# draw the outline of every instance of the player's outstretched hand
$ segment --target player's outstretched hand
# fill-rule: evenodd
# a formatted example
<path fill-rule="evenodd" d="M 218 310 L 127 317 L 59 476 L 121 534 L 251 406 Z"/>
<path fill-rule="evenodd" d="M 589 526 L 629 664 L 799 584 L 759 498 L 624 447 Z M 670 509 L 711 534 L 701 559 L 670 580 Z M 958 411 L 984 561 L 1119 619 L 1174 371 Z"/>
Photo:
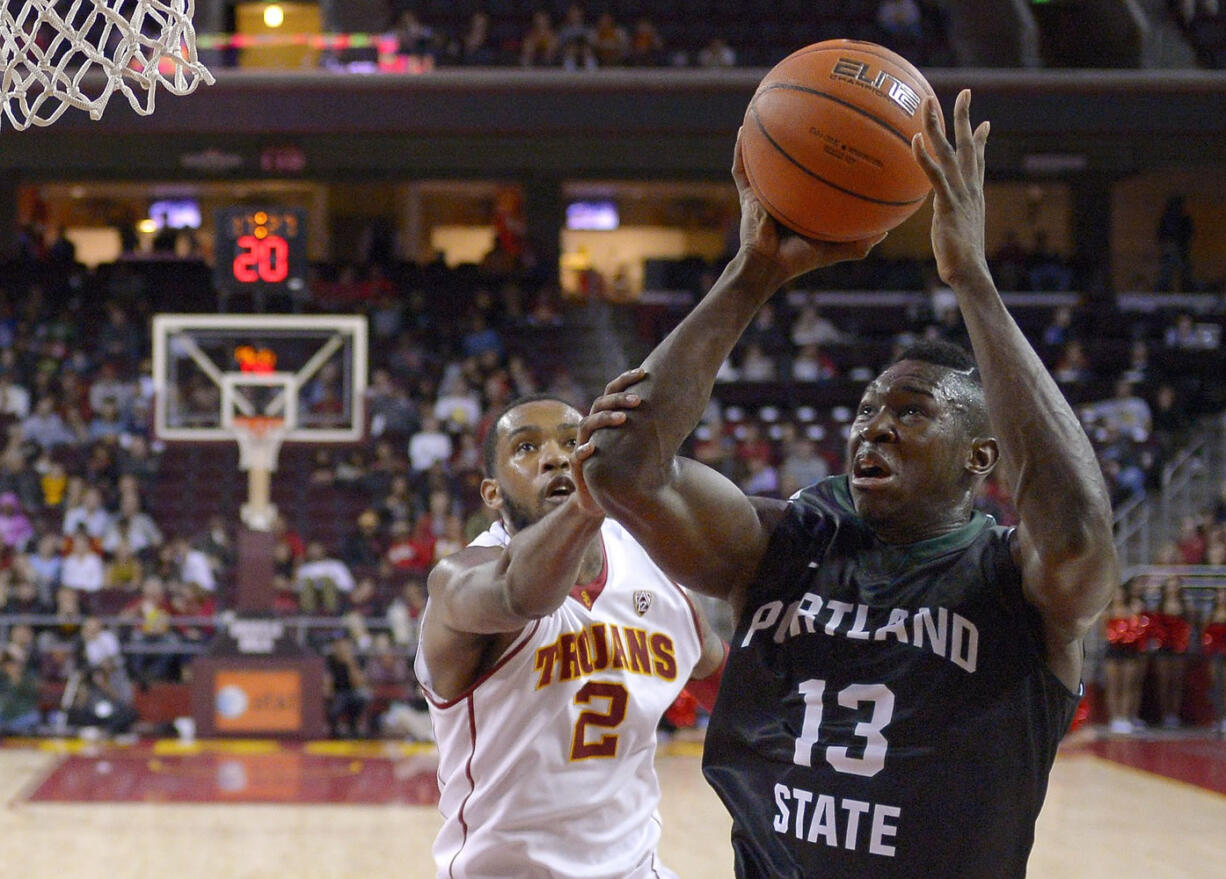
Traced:
<path fill-rule="evenodd" d="M 741 148 L 741 133 L 739 129 L 731 172 L 739 194 L 741 214 L 740 228 L 741 250 L 772 262 L 776 267 L 782 283 L 813 270 L 841 262 L 861 259 L 889 233 L 854 242 L 837 243 L 805 238 L 781 226 L 771 217 L 752 190 L 745 172 Z"/>
<path fill-rule="evenodd" d="M 581 505 L 586 512 L 603 512 L 587 490 L 582 471 L 582 463 L 596 451 L 590 439 L 595 432 L 602 429 L 615 429 L 626 422 L 626 410 L 637 407 L 642 399 L 627 389 L 647 378 L 647 372 L 641 368 L 635 368 L 622 373 L 607 384 L 602 394 L 593 403 L 588 415 L 581 420 L 577 434 L 577 446 L 572 453 L 572 477 L 575 482 Z"/>
<path fill-rule="evenodd" d="M 916 134 L 912 142 L 913 154 L 934 187 L 934 205 L 931 238 L 939 276 L 953 287 L 966 280 L 988 275 L 984 236 L 985 218 L 984 190 L 985 148 L 990 126 L 985 120 L 972 132 L 970 120 L 971 92 L 965 88 L 957 97 L 954 110 L 955 147 L 950 144 L 945 133 L 939 104 L 935 98 L 925 98 L 920 110 L 923 115 L 924 134 Z"/>

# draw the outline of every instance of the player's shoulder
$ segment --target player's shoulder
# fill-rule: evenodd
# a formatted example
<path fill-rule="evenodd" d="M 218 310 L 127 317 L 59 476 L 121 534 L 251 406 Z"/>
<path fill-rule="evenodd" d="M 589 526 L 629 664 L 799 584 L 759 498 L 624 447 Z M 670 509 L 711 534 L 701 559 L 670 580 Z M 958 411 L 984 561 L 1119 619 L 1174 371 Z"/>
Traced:
<path fill-rule="evenodd" d="M 506 552 L 502 545 L 470 545 L 439 560 L 431 570 L 427 578 L 427 590 L 432 594 L 449 589 L 459 577 L 475 568 L 497 561 Z"/>

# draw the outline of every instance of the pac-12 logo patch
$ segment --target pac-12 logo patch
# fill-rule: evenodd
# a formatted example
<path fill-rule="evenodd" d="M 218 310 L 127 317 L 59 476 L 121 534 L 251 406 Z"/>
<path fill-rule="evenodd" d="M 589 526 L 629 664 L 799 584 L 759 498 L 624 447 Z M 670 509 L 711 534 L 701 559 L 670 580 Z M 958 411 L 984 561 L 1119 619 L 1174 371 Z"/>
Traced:
<path fill-rule="evenodd" d="M 643 590 L 636 590 L 633 594 L 634 606 L 637 613 L 641 616 L 645 615 L 650 608 L 654 600 L 654 595 L 651 591 Z"/>

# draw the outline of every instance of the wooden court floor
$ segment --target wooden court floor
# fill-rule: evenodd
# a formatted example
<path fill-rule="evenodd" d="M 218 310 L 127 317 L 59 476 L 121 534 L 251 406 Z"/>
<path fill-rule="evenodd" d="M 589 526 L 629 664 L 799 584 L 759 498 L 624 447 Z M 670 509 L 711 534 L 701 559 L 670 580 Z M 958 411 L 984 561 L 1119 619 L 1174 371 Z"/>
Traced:
<path fill-rule="evenodd" d="M 0 876 L 27 879 L 138 879 L 173 876 L 177 879 L 350 879 L 426 879 L 433 876 L 428 851 L 440 819 L 433 806 L 131 803 L 33 803 L 26 797 L 64 756 L 39 750 L 0 748 Z M 1085 748 L 1069 747 L 1057 760 L 1028 875 L 1045 879 L 1217 879 L 1226 876 L 1226 796 L 1103 759 Z M 663 790 L 664 836 L 661 849 L 664 861 L 686 879 L 730 876 L 729 820 L 701 777 L 696 744 L 682 743 L 665 749 L 658 761 Z M 406 778 L 430 769 L 431 755 L 409 756 L 393 771 Z"/>

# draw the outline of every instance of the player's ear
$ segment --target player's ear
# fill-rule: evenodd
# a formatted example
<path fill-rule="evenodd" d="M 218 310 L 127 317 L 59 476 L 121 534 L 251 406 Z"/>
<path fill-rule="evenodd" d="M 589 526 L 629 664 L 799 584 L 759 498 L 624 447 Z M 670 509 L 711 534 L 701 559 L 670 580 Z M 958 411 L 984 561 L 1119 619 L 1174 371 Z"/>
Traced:
<path fill-rule="evenodd" d="M 503 501 L 499 485 L 495 479 L 489 478 L 482 479 L 480 490 L 481 496 L 486 506 L 494 510 L 501 510 Z"/>
<path fill-rule="evenodd" d="M 985 477 L 994 469 L 999 459 L 999 447 L 996 439 L 992 437 L 977 437 L 972 440 L 966 462 L 967 469 L 976 476 Z"/>

